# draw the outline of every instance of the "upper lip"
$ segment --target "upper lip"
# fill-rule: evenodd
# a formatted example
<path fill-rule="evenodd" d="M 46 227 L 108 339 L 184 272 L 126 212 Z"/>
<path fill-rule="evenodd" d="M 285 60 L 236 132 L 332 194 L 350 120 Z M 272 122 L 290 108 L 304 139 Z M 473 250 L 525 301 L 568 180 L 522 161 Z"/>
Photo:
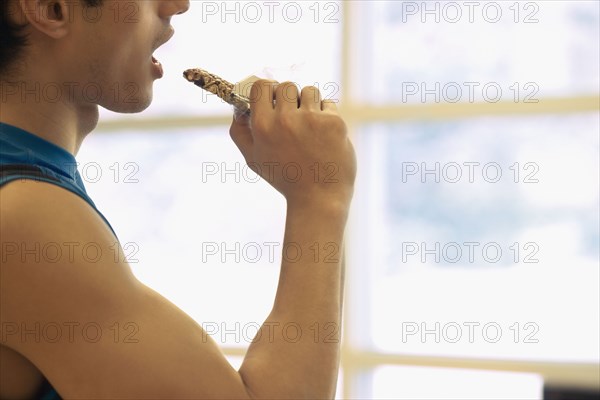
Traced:
<path fill-rule="evenodd" d="M 170 25 L 167 30 L 159 37 L 155 43 L 154 50 L 158 49 L 160 47 L 170 40 L 173 36 L 175 32 L 174 28 Z"/>

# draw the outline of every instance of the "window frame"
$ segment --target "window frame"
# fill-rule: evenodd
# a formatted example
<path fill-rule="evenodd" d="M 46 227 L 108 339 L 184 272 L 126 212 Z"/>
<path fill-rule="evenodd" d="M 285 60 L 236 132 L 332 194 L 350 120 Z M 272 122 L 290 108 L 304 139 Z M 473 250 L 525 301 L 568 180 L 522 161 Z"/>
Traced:
<path fill-rule="evenodd" d="M 498 359 L 482 359 L 391 354 L 379 352 L 360 345 L 360 341 L 349 339 L 346 335 L 357 326 L 365 323 L 362 314 L 356 310 L 360 308 L 361 298 L 369 293 L 361 292 L 360 262 L 349 257 L 346 279 L 347 284 L 344 314 L 344 338 L 341 350 L 340 376 L 343 381 L 342 392 L 337 394 L 339 398 L 360 398 L 356 382 L 363 376 L 379 366 L 394 365 L 459 368 L 534 373 L 541 375 L 545 385 L 569 387 L 592 390 L 598 390 L 600 365 L 587 363 L 544 362 Z M 472 103 L 406 104 L 383 106 L 371 106 L 355 102 L 350 95 L 354 73 L 352 60 L 359 56 L 352 50 L 357 48 L 354 44 L 353 26 L 358 20 L 356 1 L 341 1 L 341 86 L 340 111 L 347 124 L 351 137 L 356 135 L 357 128 L 371 122 L 379 122 L 465 119 L 482 116 L 503 116 L 549 114 L 569 114 L 583 112 L 598 112 L 600 108 L 600 94 L 588 96 L 541 98 L 538 103 L 518 103 L 507 101 L 496 103 Z M 98 123 L 96 133 L 105 134 L 113 131 L 126 130 L 149 133 L 178 128 L 225 126 L 230 124 L 231 116 L 202 116 L 166 117 L 135 120 L 123 118 Z M 243 357 L 246 350 L 242 348 L 222 347 L 223 353 L 227 356 Z M 350 225 L 348 231 L 351 243 L 354 232 L 361 231 Z"/>

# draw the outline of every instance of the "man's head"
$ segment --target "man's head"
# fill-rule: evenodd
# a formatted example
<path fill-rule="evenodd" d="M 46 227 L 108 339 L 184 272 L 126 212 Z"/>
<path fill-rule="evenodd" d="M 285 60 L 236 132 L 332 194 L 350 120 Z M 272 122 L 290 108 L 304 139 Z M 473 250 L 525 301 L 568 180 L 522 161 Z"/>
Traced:
<path fill-rule="evenodd" d="M 4 81 L 21 82 L 40 85 L 41 90 L 48 85 L 61 88 L 61 100 L 71 100 L 77 105 L 99 105 L 116 112 L 139 112 L 150 104 L 152 97 L 152 84 L 161 74 L 152 53 L 172 36 L 171 16 L 185 12 L 189 7 L 190 0 L 0 0 L 0 79 Z"/>
<path fill-rule="evenodd" d="M 16 13 L 15 5 L 12 0 L 4 0 L 0 2 L 0 75 L 6 74 L 11 63 L 18 59 L 27 43 L 27 34 L 24 32 L 26 25 L 16 24 L 12 15 Z M 81 0 L 84 7 L 98 7 L 102 5 L 103 0 Z"/>

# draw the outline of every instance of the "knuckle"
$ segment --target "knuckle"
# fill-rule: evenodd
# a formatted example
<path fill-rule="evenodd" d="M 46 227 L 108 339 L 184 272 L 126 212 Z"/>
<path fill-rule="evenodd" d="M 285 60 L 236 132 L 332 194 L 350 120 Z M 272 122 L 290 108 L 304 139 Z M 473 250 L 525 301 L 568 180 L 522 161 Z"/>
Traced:
<path fill-rule="evenodd" d="M 277 83 L 276 81 L 264 79 L 258 79 L 252 86 L 250 92 L 250 96 L 253 101 L 259 100 L 263 93 L 269 93 L 273 85 Z"/>
<path fill-rule="evenodd" d="M 338 102 L 336 100 L 330 99 L 325 99 L 323 100 L 322 101 L 322 107 L 325 112 L 325 113 L 333 115 L 339 115 L 337 106 Z"/>
<path fill-rule="evenodd" d="M 302 89 L 303 94 L 304 93 L 309 94 L 320 94 L 320 90 L 314 86 L 307 86 Z"/>
<path fill-rule="evenodd" d="M 294 119 L 292 114 L 290 113 L 285 113 L 285 112 L 280 114 L 278 119 L 278 123 L 280 127 L 283 131 L 289 132 L 295 129 L 296 127 L 295 119 Z"/>
<path fill-rule="evenodd" d="M 320 115 L 319 115 L 315 112 L 310 111 L 303 114 L 304 120 L 306 124 L 311 131 L 316 131 L 321 129 L 323 125 L 323 120 Z"/>
<path fill-rule="evenodd" d="M 325 118 L 328 129 L 345 134 L 347 131 L 347 126 L 344 120 L 338 115 L 328 114 L 330 115 L 324 114 L 324 118 Z"/>
<path fill-rule="evenodd" d="M 285 87 L 292 87 L 297 88 L 296 84 L 294 82 L 288 81 L 286 81 L 282 83 L 281 82 L 280 86 Z"/>
<path fill-rule="evenodd" d="M 302 89 L 302 91 L 301 95 L 304 100 L 310 100 L 316 102 L 320 101 L 321 100 L 321 96 L 320 92 L 316 87 L 312 86 L 307 86 Z"/>
<path fill-rule="evenodd" d="M 282 83 L 277 86 L 277 94 L 291 95 L 292 94 L 297 93 L 298 89 L 295 83 L 286 81 Z"/>
<path fill-rule="evenodd" d="M 298 97 L 298 88 L 295 83 L 289 82 L 285 82 L 277 86 L 276 94 L 276 98 L 278 102 L 279 101 L 290 103 L 297 103 Z"/>
<path fill-rule="evenodd" d="M 265 85 L 271 85 L 278 82 L 274 81 L 276 80 L 264 79 L 258 79 L 255 83 L 254 85 L 262 86 Z"/>
<path fill-rule="evenodd" d="M 258 135 L 262 135 L 266 134 L 269 130 L 270 129 L 270 125 L 269 124 L 265 118 L 256 118 L 252 120 L 252 129 L 254 134 Z"/>

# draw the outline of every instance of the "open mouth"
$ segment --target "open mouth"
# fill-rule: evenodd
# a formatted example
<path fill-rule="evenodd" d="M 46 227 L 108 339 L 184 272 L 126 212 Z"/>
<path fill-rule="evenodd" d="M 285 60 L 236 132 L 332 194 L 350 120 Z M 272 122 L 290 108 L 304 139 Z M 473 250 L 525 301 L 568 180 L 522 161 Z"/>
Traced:
<path fill-rule="evenodd" d="M 161 63 L 160 63 L 153 55 L 151 60 L 157 75 L 158 75 L 159 78 L 162 78 L 164 74 L 163 68 Z"/>
<path fill-rule="evenodd" d="M 163 36 L 157 39 L 158 41 L 154 43 L 153 49 L 157 49 L 163 45 L 171 39 L 175 32 L 172 26 L 169 26 L 165 32 Z M 164 73 L 162 64 L 158 61 L 153 54 L 151 58 L 152 65 L 156 74 L 159 78 L 163 78 Z"/>

